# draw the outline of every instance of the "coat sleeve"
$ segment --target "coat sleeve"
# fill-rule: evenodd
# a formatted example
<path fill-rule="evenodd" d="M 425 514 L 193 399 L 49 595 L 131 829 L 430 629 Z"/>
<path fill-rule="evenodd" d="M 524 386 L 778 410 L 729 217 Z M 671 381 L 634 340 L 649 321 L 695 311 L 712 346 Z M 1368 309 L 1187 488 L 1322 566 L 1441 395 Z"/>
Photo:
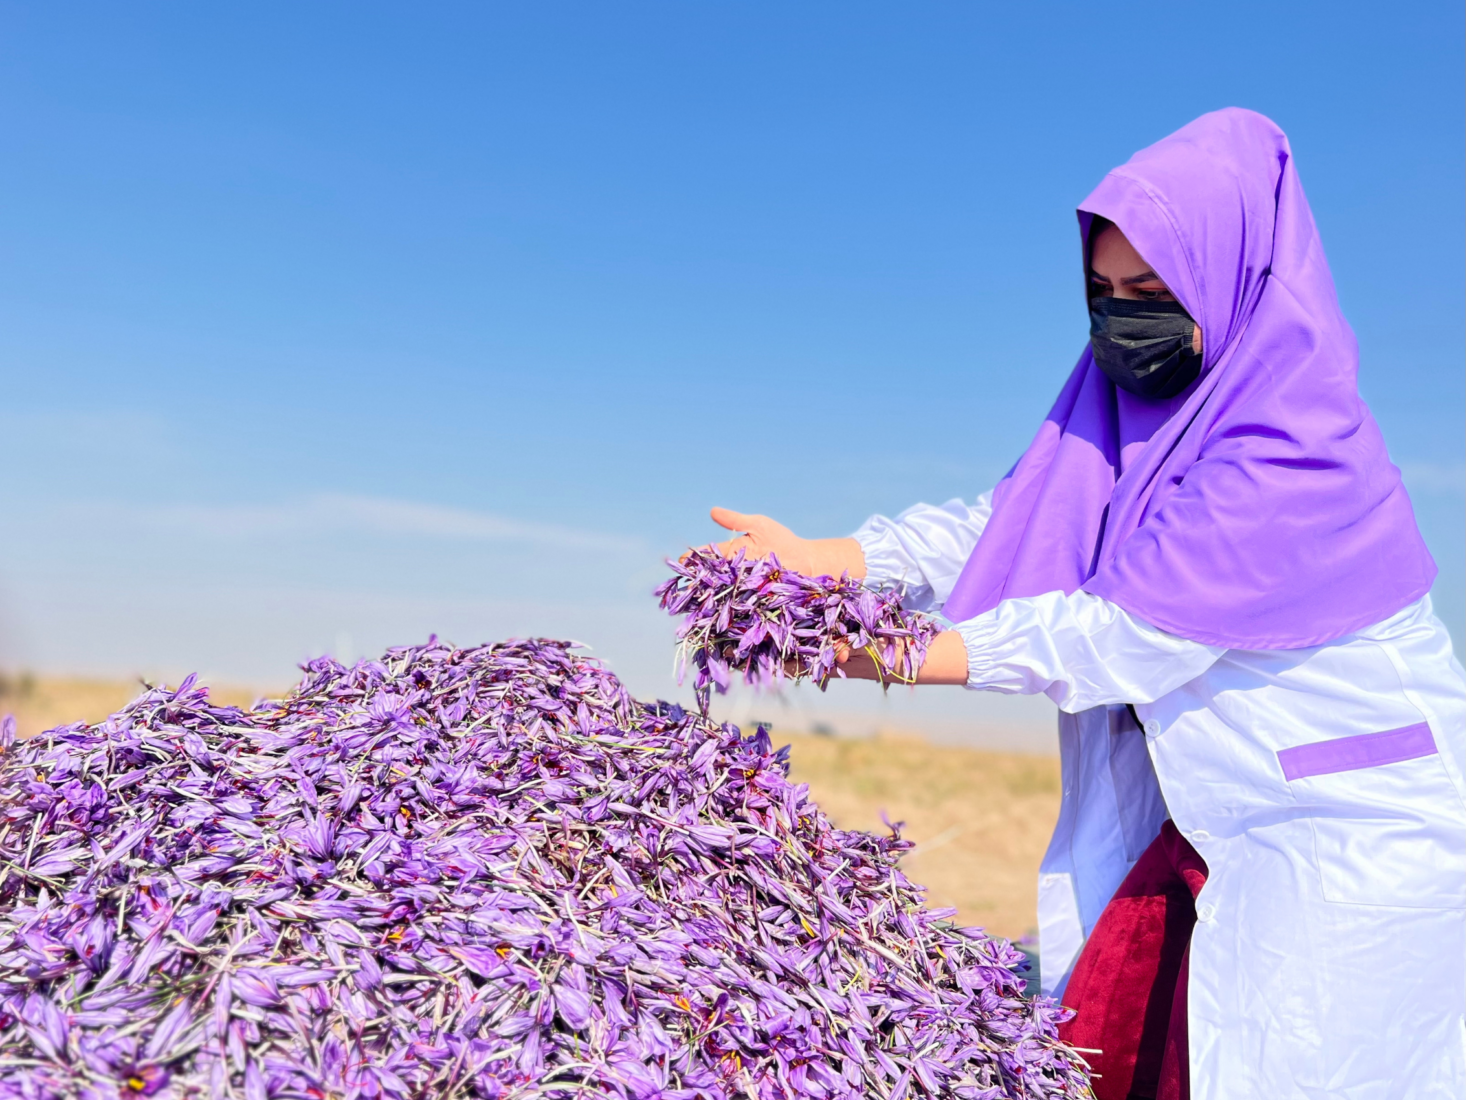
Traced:
<path fill-rule="evenodd" d="M 968 688 L 1012 694 L 1045 694 L 1065 712 L 1075 713 L 1101 705 L 1151 703 L 1204 673 L 1227 649 L 1195 642 L 1153 627 L 1104 599 L 1080 590 L 1069 595 L 1056 591 L 1033 597 L 1006 599 L 990 612 L 952 626 L 965 641 L 969 665 Z"/>
<path fill-rule="evenodd" d="M 989 491 L 970 504 L 955 498 L 939 506 L 916 504 L 893 519 L 881 515 L 873 516 L 853 534 L 864 552 L 867 575 L 865 583 L 875 588 L 902 588 L 904 606 L 911 610 L 938 611 L 948 598 L 991 513 L 991 495 Z"/>

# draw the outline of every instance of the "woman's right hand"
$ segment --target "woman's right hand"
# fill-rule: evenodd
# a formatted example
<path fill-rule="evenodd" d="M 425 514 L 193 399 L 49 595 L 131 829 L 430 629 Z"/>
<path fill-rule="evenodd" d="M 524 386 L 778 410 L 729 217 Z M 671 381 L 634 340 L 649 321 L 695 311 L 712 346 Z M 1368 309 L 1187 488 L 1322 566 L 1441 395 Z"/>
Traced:
<path fill-rule="evenodd" d="M 717 545 L 718 552 L 729 558 L 742 548 L 747 557 L 762 558 L 775 553 L 783 566 L 808 576 L 830 575 L 837 577 L 846 572 L 854 579 L 863 579 L 866 572 L 863 551 L 854 538 L 823 539 L 815 540 L 802 538 L 785 526 L 766 516 L 742 514 L 716 506 L 710 513 L 714 522 L 731 531 L 740 532 L 737 537 Z"/>

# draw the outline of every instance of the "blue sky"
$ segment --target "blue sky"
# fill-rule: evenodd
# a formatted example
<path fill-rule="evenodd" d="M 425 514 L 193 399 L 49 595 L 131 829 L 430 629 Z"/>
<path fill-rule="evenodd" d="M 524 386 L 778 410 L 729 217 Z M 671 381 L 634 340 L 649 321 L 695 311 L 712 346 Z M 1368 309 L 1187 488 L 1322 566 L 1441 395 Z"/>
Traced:
<path fill-rule="evenodd" d="M 1035 430 L 1086 336 L 1073 208 L 1108 169 L 1203 111 L 1235 103 L 1268 113 L 1287 129 L 1362 356 L 1361 385 L 1403 470 L 1442 573 L 1436 598 L 1459 643 L 1466 620 L 1466 474 L 1463 470 L 1463 18 L 1461 5 L 1246 4 L 1144 6 L 821 3 L 411 4 L 0 4 L 0 415 L 7 458 L 0 476 L 0 656 L 11 665 L 93 672 L 205 670 L 223 678 L 283 684 L 296 660 L 318 649 L 368 650 L 441 631 L 463 642 L 520 633 L 570 633 L 594 644 L 645 694 L 668 693 L 669 628 L 647 599 L 662 554 L 709 536 L 708 505 L 769 512 L 810 535 L 847 533 L 869 513 L 988 489 Z"/>

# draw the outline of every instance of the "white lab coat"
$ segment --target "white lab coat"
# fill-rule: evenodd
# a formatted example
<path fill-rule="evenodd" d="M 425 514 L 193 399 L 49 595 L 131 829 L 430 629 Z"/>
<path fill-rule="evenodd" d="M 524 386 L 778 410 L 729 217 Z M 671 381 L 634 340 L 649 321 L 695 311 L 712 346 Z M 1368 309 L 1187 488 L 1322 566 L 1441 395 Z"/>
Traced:
<path fill-rule="evenodd" d="M 1059 706 L 1063 796 L 1059 820 L 1039 874 L 1040 975 L 1044 990 L 1061 997 L 1073 963 L 1114 890 L 1169 816 L 1209 865 L 1191 944 L 1188 1016 L 1192 1094 L 1197 1100 L 1466 1097 L 1466 678 L 1427 597 L 1370 628 L 1323 646 L 1283 651 L 1224 650 L 1164 633 L 1094 595 L 1054 593 L 1005 601 L 988 614 L 953 625 L 968 645 L 970 688 L 1047 695 Z M 987 495 L 974 504 L 918 505 L 893 520 L 874 516 L 855 535 L 865 552 L 869 584 L 905 586 L 905 602 L 913 608 L 940 611 L 991 512 Z M 1418 747 L 1413 758 L 1287 778 L 1283 763 L 1297 746 L 1397 730 Z"/>

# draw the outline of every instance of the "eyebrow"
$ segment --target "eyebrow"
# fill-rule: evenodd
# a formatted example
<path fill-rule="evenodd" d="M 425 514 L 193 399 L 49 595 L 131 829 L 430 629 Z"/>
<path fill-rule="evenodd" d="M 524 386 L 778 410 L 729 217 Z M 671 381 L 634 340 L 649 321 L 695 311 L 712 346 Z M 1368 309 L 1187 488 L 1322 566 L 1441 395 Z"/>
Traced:
<path fill-rule="evenodd" d="M 1120 285 L 1131 286 L 1151 281 L 1164 282 L 1153 270 L 1148 270 L 1140 274 L 1122 279 Z M 1109 279 L 1090 268 L 1090 278 L 1100 282 L 1109 283 Z"/>

